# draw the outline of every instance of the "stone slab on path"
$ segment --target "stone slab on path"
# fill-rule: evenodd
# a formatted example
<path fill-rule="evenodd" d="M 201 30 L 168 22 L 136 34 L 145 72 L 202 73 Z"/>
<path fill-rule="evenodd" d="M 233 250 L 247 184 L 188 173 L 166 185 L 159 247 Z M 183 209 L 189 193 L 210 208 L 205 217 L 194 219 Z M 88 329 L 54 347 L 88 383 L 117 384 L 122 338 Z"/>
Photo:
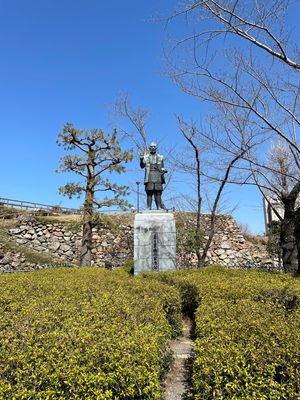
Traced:
<path fill-rule="evenodd" d="M 188 318 L 185 318 L 183 322 L 183 334 L 178 338 L 171 343 L 171 348 L 173 352 L 174 360 L 168 373 L 163 386 L 164 388 L 164 400 L 181 400 L 185 399 L 185 395 L 188 390 L 188 381 L 190 372 L 189 368 L 191 359 L 193 357 L 193 353 L 194 343 L 191 338 L 192 321 Z"/>

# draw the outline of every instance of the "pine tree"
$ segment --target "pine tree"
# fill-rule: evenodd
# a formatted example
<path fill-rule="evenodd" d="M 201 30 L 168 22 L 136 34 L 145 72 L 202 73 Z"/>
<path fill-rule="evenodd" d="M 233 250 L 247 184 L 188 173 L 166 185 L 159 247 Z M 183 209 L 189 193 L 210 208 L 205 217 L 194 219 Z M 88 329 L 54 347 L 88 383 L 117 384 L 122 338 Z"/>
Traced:
<path fill-rule="evenodd" d="M 70 154 L 61 158 L 58 172 L 73 172 L 81 177 L 81 182 L 70 182 L 59 188 L 59 193 L 71 198 L 75 196 L 79 197 L 84 193 L 82 240 L 79 264 L 82 266 L 91 266 L 92 232 L 95 210 L 104 207 L 115 205 L 125 207 L 129 205 L 123 197 L 128 194 L 128 187 L 119 185 L 113 183 L 106 177 L 107 173 L 115 172 L 120 173 L 124 172 L 125 168 L 124 164 L 132 160 L 132 151 L 122 151 L 119 143 L 116 130 L 109 134 L 99 129 L 86 130 L 73 128 L 73 124 L 67 123 L 59 135 L 56 143 L 67 151 L 76 151 L 76 154 Z M 104 196 L 107 192 L 113 195 L 110 197 L 106 196 L 101 199 L 96 198 L 100 192 Z"/>

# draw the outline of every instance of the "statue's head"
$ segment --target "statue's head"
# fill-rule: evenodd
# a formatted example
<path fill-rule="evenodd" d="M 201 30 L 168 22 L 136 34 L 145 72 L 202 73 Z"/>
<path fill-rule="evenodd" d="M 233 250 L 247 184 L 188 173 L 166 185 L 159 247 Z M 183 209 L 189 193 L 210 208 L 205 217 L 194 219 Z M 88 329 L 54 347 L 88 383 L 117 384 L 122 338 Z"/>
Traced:
<path fill-rule="evenodd" d="M 154 142 L 152 142 L 149 147 L 149 150 L 151 154 L 155 154 L 157 150 L 157 144 Z"/>

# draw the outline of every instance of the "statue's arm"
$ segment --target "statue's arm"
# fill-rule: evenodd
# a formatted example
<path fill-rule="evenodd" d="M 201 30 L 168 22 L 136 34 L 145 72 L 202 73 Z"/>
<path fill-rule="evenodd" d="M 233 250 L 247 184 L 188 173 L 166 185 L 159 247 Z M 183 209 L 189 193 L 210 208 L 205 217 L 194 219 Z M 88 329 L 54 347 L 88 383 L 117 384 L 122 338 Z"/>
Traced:
<path fill-rule="evenodd" d="M 146 166 L 145 160 L 143 156 L 141 156 L 140 159 L 140 167 L 143 168 Z"/>
<path fill-rule="evenodd" d="M 162 156 L 161 163 L 161 170 L 163 173 L 167 173 L 168 172 L 164 167 L 164 160 Z"/>

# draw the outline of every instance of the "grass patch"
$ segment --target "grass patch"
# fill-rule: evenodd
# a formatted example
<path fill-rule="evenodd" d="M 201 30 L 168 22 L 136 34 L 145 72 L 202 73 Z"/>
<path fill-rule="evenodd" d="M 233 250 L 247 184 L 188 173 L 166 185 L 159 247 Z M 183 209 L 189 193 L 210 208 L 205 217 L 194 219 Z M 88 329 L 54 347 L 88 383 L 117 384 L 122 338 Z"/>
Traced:
<path fill-rule="evenodd" d="M 102 228 L 111 230 L 116 232 L 121 230 L 120 225 L 133 225 L 134 215 L 132 214 L 110 214 L 112 215 L 98 213 L 94 215 L 94 227 L 100 229 Z M 39 223 L 44 225 L 51 224 L 60 224 L 64 225 L 67 230 L 74 232 L 80 232 L 82 225 L 82 215 L 75 214 L 77 215 L 67 215 L 45 216 L 35 216 L 35 220 Z"/>
<path fill-rule="evenodd" d="M 61 214 L 63 215 L 43 216 L 37 216 L 35 217 L 36 221 L 40 223 L 45 225 L 50 224 L 65 224 L 80 223 L 81 221 L 81 215 L 75 214 L 69 214 L 65 215 Z"/>
<path fill-rule="evenodd" d="M 45 225 L 51 224 L 49 225 L 58 224 L 63 225 L 67 231 L 71 232 L 76 233 L 80 232 L 82 227 L 82 216 L 77 214 L 78 215 L 74 214 L 75 215 L 68 215 L 46 216 L 35 216 L 35 221 L 40 224 Z"/>
<path fill-rule="evenodd" d="M 28 210 L 21 209 L 17 208 L 13 208 L 5 206 L 1 206 L 0 204 L 0 216 L 2 215 L 6 216 L 4 215 L 27 214 L 28 212 Z"/>

